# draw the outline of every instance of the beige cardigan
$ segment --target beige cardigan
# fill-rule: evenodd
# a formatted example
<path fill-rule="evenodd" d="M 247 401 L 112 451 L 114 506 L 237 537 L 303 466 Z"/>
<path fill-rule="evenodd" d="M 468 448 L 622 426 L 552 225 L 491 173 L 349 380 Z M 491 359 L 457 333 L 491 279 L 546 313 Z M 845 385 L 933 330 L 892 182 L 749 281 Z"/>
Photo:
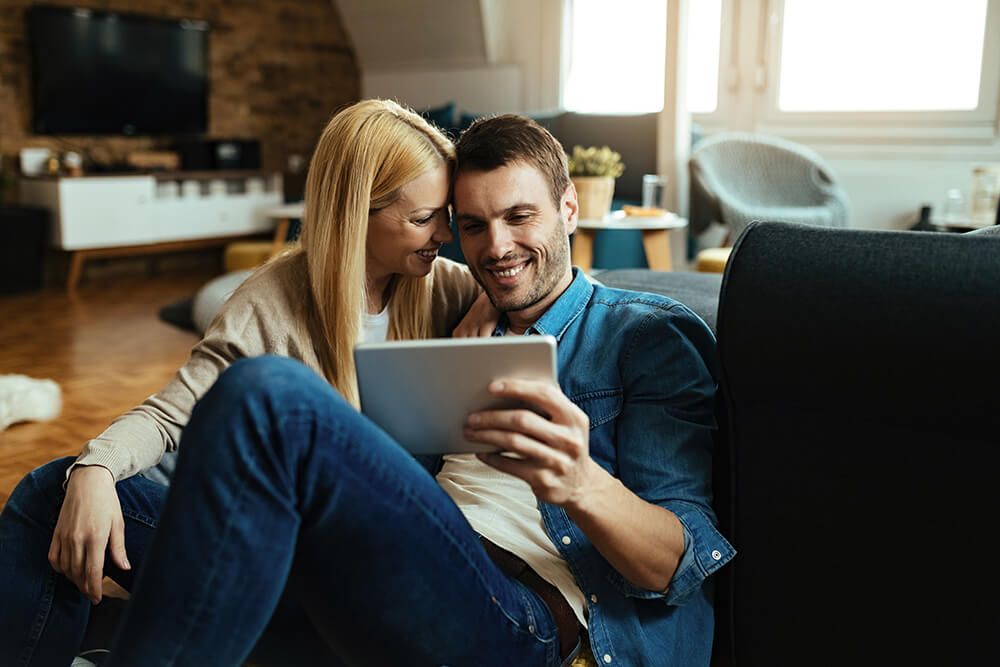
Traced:
<path fill-rule="evenodd" d="M 194 346 L 189 360 L 163 389 L 117 419 L 99 436 L 87 442 L 76 461 L 78 465 L 100 465 L 108 468 L 119 481 L 158 463 L 164 453 L 175 449 L 195 404 L 229 365 L 239 358 L 272 354 L 295 358 L 322 375 L 315 342 L 322 336 L 309 305 L 309 290 L 305 254 L 295 253 L 272 262 L 247 279 L 223 306 L 201 340 Z M 435 338 L 448 336 L 481 291 L 466 266 L 440 257 L 433 265 L 432 319 Z"/>

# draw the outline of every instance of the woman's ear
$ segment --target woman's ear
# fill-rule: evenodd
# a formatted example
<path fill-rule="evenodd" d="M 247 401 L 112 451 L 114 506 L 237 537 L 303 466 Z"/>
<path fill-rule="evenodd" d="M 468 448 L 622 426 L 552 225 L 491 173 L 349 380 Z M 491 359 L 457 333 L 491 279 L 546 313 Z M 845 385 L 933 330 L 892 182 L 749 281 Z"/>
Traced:
<path fill-rule="evenodd" d="M 579 210 L 577 194 L 574 184 L 570 182 L 564 191 L 561 201 L 561 212 L 565 221 L 567 235 L 572 235 L 575 231 L 577 226 Z"/>

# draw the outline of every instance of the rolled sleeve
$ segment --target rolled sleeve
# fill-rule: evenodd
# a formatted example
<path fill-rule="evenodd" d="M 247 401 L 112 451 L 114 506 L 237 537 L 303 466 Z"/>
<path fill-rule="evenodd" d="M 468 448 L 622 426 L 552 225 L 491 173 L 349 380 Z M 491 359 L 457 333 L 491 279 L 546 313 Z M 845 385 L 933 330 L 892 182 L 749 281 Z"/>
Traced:
<path fill-rule="evenodd" d="M 682 605 L 689 596 L 700 588 L 704 580 L 732 559 L 736 552 L 732 546 L 719 532 L 713 523 L 700 509 L 692 507 L 676 507 L 673 502 L 667 506 L 678 518 L 684 528 L 685 546 L 684 554 L 664 595 L 665 602 L 672 605 Z"/>
<path fill-rule="evenodd" d="M 718 530 L 711 504 L 711 475 L 716 381 L 714 338 L 703 322 L 683 306 L 676 306 L 668 314 L 649 317 L 633 339 L 627 375 L 629 379 L 626 406 L 618 420 L 618 466 L 623 483 L 640 497 L 673 513 L 683 526 L 685 549 L 666 591 L 650 591 L 636 586 L 616 572 L 612 573 L 613 583 L 627 596 L 646 599 L 662 599 L 669 605 L 681 605 L 700 588 L 705 579 L 733 558 L 735 550 Z"/>

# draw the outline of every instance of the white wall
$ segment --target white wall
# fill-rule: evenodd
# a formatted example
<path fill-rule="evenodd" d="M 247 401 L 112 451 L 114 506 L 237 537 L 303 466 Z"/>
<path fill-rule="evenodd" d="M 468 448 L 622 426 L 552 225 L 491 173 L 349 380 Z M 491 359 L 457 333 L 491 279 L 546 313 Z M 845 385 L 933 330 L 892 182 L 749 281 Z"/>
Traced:
<path fill-rule="evenodd" d="M 562 0 L 448 0 L 446 6 L 436 7 L 431 0 L 417 0 L 423 19 L 422 27 L 432 26 L 438 42 L 447 42 L 449 46 L 436 53 L 420 43 L 412 44 L 413 52 L 404 60 L 407 44 L 386 43 L 387 38 L 399 31 L 385 30 L 385 22 L 393 17 L 400 0 L 379 0 L 374 9 L 361 0 L 339 0 L 341 10 L 355 43 L 361 70 L 362 95 L 393 98 L 419 109 L 455 102 L 459 110 L 479 114 L 505 112 L 533 113 L 558 109 L 560 96 Z M 452 39 L 465 46 L 455 49 Z M 375 47 L 384 43 L 384 51 Z"/>
<path fill-rule="evenodd" d="M 504 65 L 458 68 L 439 68 L 368 72 L 361 75 L 362 97 L 378 97 L 394 99 L 418 110 L 439 106 L 451 102 L 455 103 L 458 110 L 480 114 L 487 113 L 522 112 L 524 108 L 522 97 L 522 72 L 519 66 Z"/>
<path fill-rule="evenodd" d="M 969 202 L 973 168 L 986 163 L 982 160 L 949 159 L 946 154 L 937 158 L 907 159 L 870 157 L 866 159 L 829 158 L 830 165 L 849 195 L 851 206 L 851 227 L 881 229 L 908 229 L 916 220 L 921 206 L 928 203 L 936 213 L 940 211 L 948 188 L 960 188 Z M 1000 155 L 993 159 L 1000 163 Z"/>

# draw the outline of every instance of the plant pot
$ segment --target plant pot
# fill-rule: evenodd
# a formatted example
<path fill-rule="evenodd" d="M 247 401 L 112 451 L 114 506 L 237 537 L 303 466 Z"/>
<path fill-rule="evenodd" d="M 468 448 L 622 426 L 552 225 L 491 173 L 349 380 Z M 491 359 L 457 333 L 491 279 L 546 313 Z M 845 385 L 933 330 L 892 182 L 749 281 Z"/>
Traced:
<path fill-rule="evenodd" d="M 579 218 L 589 220 L 601 220 L 610 212 L 614 192 L 615 178 L 608 176 L 603 177 L 572 177 L 571 180 L 576 188 L 579 206 Z"/>

